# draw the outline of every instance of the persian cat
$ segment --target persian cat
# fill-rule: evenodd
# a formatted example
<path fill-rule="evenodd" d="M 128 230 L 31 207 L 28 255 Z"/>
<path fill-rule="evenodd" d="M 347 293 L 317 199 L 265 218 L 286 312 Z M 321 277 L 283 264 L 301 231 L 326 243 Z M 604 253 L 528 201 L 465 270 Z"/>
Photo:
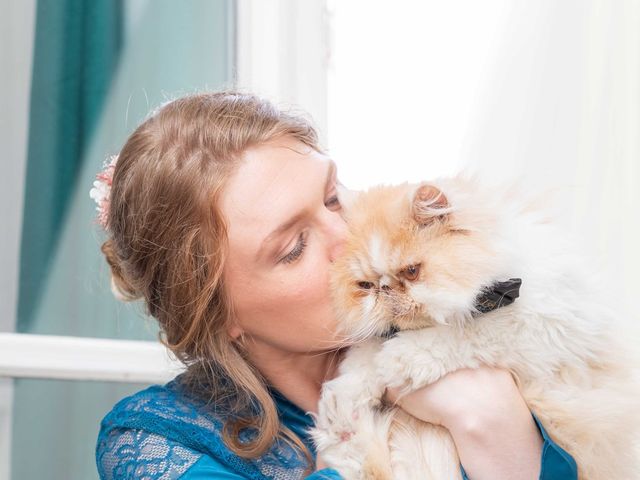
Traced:
<path fill-rule="evenodd" d="M 484 364 L 510 370 L 526 402 L 552 438 L 575 458 L 581 480 L 640 479 L 633 448 L 638 430 L 639 400 L 631 362 L 614 331 L 618 320 L 594 287 L 592 273 L 534 202 L 526 202 L 517 190 L 483 188 L 475 179 L 459 176 L 430 183 L 375 187 L 365 192 L 340 192 L 349 232 L 343 254 L 332 264 L 332 290 L 341 332 L 351 345 L 339 368 L 339 376 L 324 385 L 313 435 L 320 456 L 347 479 L 418 479 L 449 480 L 461 477 L 459 460 L 451 437 L 444 428 L 419 421 L 399 409 L 380 405 L 385 385 L 402 386 L 411 391 L 431 383 L 453 370 Z M 499 287 L 502 281 L 522 278 L 519 299 Z"/>

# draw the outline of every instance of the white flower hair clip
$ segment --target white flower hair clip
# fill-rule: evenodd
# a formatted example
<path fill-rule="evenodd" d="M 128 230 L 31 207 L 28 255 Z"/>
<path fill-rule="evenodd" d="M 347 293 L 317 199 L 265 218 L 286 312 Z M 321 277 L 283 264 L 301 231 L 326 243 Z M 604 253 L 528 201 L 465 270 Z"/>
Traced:
<path fill-rule="evenodd" d="M 118 155 L 112 155 L 103 164 L 103 170 L 96 175 L 96 179 L 93 183 L 93 187 L 88 194 L 97 204 L 96 209 L 98 213 L 97 220 L 106 232 L 108 228 L 108 223 L 110 203 L 110 197 L 113 175 L 118 158 Z"/>

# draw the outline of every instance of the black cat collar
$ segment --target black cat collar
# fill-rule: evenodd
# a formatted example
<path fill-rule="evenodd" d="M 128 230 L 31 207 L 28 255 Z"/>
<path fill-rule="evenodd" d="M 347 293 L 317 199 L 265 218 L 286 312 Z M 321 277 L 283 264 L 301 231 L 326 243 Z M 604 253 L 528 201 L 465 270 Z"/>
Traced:
<path fill-rule="evenodd" d="M 486 313 L 511 304 L 519 297 L 519 291 L 522 281 L 520 278 L 511 278 L 510 280 L 495 283 L 483 290 L 477 297 L 474 307 L 478 313 Z"/>

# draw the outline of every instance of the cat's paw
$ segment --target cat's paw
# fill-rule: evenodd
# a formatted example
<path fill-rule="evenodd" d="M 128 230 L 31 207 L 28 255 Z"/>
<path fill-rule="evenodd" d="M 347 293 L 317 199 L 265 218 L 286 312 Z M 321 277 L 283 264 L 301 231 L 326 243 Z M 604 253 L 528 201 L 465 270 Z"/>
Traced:
<path fill-rule="evenodd" d="M 316 429 L 324 433 L 320 447 L 324 445 L 341 444 L 349 441 L 355 434 L 359 424 L 362 420 L 361 416 L 366 415 L 370 408 L 372 400 L 365 395 L 361 388 L 357 388 L 352 375 L 346 374 L 324 384 L 318 406 L 318 413 L 316 421 Z"/>
<path fill-rule="evenodd" d="M 344 375 L 326 383 L 323 387 L 315 427 L 309 431 L 317 447 L 318 454 L 330 467 L 338 470 L 346 480 L 368 478 L 365 474 L 367 459 L 367 452 L 371 451 L 374 438 L 371 434 L 375 427 L 374 413 L 370 405 L 372 400 L 361 395 L 357 395 L 354 389 L 353 379 L 348 375 Z"/>
<path fill-rule="evenodd" d="M 436 346 L 436 337 L 424 331 L 419 335 L 414 332 L 403 332 L 395 337 L 385 342 L 380 351 L 375 357 L 376 371 L 378 378 L 378 383 L 390 387 L 404 387 L 408 392 L 427 385 L 436 381 L 446 374 L 455 369 L 454 355 L 446 355 L 446 348 Z"/>

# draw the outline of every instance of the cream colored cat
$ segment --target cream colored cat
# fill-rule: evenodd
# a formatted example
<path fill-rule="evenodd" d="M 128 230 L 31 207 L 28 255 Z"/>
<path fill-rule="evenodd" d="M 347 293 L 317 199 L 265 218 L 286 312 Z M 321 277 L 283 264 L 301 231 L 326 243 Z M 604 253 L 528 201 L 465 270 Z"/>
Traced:
<path fill-rule="evenodd" d="M 400 410 L 381 408 L 380 401 L 384 386 L 410 384 L 410 391 L 433 382 L 452 370 L 485 364 L 511 370 L 526 401 L 553 439 L 576 459 L 581 480 L 640 480 L 634 445 L 638 429 L 640 400 L 629 361 L 613 332 L 618 321 L 591 283 L 592 275 L 535 204 L 526 204 L 515 190 L 503 192 L 481 187 L 476 181 L 459 176 L 426 184 L 375 187 L 364 193 L 342 192 L 341 199 L 350 232 L 343 255 L 335 262 L 332 278 L 335 301 L 345 339 L 354 343 L 340 367 L 340 376 L 324 385 L 314 436 L 319 455 L 347 479 L 448 480 L 462 478 L 453 441 L 445 429 L 417 421 Z M 478 311 L 478 298 L 497 282 L 515 277 L 523 279 L 518 300 L 484 314 Z M 384 338 L 391 330 L 399 331 L 390 338 Z"/>

